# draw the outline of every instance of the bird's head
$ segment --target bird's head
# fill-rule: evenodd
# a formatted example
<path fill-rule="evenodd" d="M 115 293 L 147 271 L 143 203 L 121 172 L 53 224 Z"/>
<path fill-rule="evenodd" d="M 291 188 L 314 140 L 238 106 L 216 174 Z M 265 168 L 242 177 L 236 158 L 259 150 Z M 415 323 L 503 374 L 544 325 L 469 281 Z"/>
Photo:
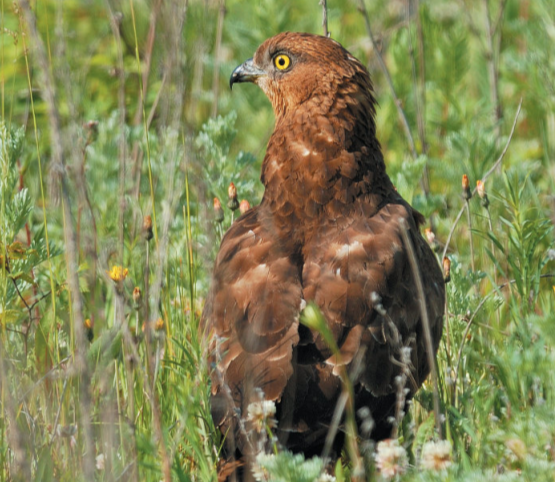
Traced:
<path fill-rule="evenodd" d="M 266 40 L 257 50 L 253 58 L 249 59 L 235 69 L 230 78 L 230 88 L 234 83 L 249 82 L 257 84 L 265 93 L 271 102 L 277 117 L 295 110 L 313 98 L 324 110 L 330 108 L 338 89 L 342 90 L 341 94 L 355 94 L 364 97 L 372 104 L 371 83 L 365 67 L 337 42 L 329 38 L 311 34 L 285 32 Z"/>

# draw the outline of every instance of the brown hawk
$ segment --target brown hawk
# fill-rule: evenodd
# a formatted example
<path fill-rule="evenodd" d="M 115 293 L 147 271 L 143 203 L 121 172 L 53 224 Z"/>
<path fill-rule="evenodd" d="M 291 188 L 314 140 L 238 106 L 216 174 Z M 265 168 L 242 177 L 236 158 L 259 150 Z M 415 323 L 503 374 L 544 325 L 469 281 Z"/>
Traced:
<path fill-rule="evenodd" d="M 208 358 L 212 366 L 212 417 L 241 455 L 249 452 L 244 430 L 248 405 L 261 397 L 276 402 L 277 435 L 285 448 L 310 455 L 321 450 L 341 389 L 337 360 L 320 333 L 300 323 L 301 312 L 310 301 L 320 309 L 341 353 L 341 362 L 349 369 L 358 356 L 359 371 L 353 375 L 356 408 L 369 407 L 375 423 L 372 438 L 379 439 L 389 436 L 396 395 L 395 377 L 403 370 L 400 353 L 403 347 L 410 347 L 408 397 L 412 396 L 430 372 L 416 287 L 401 229 L 407 228 L 423 283 L 435 355 L 442 333 L 444 302 L 444 280 L 436 258 L 418 230 L 424 219 L 396 191 L 388 176 L 376 133 L 373 88 L 366 68 L 335 40 L 310 34 L 284 32 L 262 43 L 253 57 L 234 70 L 229 83 L 249 82 L 257 84 L 271 101 L 275 114 L 275 127 L 263 162 L 261 180 L 265 188 L 262 201 L 235 221 L 223 238 L 214 269 L 211 289 L 204 310 L 201 326 L 209 342 Z"/>

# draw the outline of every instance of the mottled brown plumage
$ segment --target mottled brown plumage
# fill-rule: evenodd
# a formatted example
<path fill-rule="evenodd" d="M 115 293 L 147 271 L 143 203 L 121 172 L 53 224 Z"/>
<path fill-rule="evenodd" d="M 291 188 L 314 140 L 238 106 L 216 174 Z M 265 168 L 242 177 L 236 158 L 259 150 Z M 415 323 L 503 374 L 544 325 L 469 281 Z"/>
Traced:
<path fill-rule="evenodd" d="M 202 327 L 209 342 L 209 359 L 214 368 L 212 376 L 212 413 L 215 422 L 242 454 L 250 451 L 241 427 L 246 417 L 248 404 L 258 398 L 257 388 L 277 404 L 278 435 L 285 448 L 312 454 L 320 451 L 341 389 L 337 363 L 320 334 L 299 323 L 300 313 L 309 301 L 318 305 L 342 353 L 342 363 L 350 365 L 358 354 L 363 356 L 362 369 L 354 381 L 357 408 L 368 405 L 376 422 L 373 438 L 386 438 L 391 428 L 387 420 L 394 412 L 395 388 L 394 377 L 400 373 L 400 346 L 411 346 L 412 378 L 407 387 L 413 395 L 429 373 L 416 290 L 402 235 L 401 218 L 408 228 L 423 281 L 434 346 L 437 350 L 442 331 L 444 283 L 437 261 L 418 230 L 423 218 L 397 193 L 387 175 L 375 129 L 373 88 L 366 68 L 333 39 L 308 34 L 282 33 L 261 44 L 253 58 L 234 70 L 230 83 L 250 81 L 262 88 L 273 105 L 276 122 L 263 163 L 261 179 L 266 189 L 261 203 L 236 220 L 224 237 L 215 263 L 212 286 L 204 310 Z M 280 54 L 288 57 L 289 66 L 278 65 Z M 375 308 L 380 302 L 387 314 Z"/>

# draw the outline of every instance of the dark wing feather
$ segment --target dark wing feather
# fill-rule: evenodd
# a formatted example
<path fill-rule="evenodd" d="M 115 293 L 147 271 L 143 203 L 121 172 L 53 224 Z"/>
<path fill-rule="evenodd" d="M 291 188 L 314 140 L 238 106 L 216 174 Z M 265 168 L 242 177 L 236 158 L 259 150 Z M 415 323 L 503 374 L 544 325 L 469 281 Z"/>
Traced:
<path fill-rule="evenodd" d="M 337 222 L 330 223 L 304 248 L 303 291 L 306 300 L 315 302 L 323 313 L 340 348 L 342 365 L 350 363 L 362 346 L 366 350 L 364 368 L 359 380 L 374 396 L 386 395 L 394 390 L 393 379 L 399 372 L 399 364 L 391 363 L 392 359 L 400 361 L 400 347 L 407 346 L 412 348 L 411 361 L 415 383 L 412 392 L 420 385 L 429 371 L 424 343 L 417 293 L 402 235 L 400 220 L 404 220 L 409 229 L 421 274 L 425 278 L 426 300 L 435 341 L 439 343 L 442 327 L 443 280 L 437 262 L 418 231 L 411 208 L 398 201 L 385 205 L 370 217 L 355 213 L 349 217 L 348 224 L 337 228 Z M 318 333 L 312 333 L 314 342 L 328 365 L 335 366 L 337 362 Z"/>

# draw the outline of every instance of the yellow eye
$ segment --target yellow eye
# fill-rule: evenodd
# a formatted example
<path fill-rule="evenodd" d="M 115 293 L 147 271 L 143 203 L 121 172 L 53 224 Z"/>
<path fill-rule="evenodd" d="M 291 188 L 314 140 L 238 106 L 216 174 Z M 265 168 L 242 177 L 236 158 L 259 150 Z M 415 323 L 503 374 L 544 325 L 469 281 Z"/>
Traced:
<path fill-rule="evenodd" d="M 274 58 L 274 63 L 275 67 L 279 70 L 283 70 L 287 69 L 290 65 L 291 61 L 289 57 L 288 56 L 284 54 L 280 54 Z"/>

